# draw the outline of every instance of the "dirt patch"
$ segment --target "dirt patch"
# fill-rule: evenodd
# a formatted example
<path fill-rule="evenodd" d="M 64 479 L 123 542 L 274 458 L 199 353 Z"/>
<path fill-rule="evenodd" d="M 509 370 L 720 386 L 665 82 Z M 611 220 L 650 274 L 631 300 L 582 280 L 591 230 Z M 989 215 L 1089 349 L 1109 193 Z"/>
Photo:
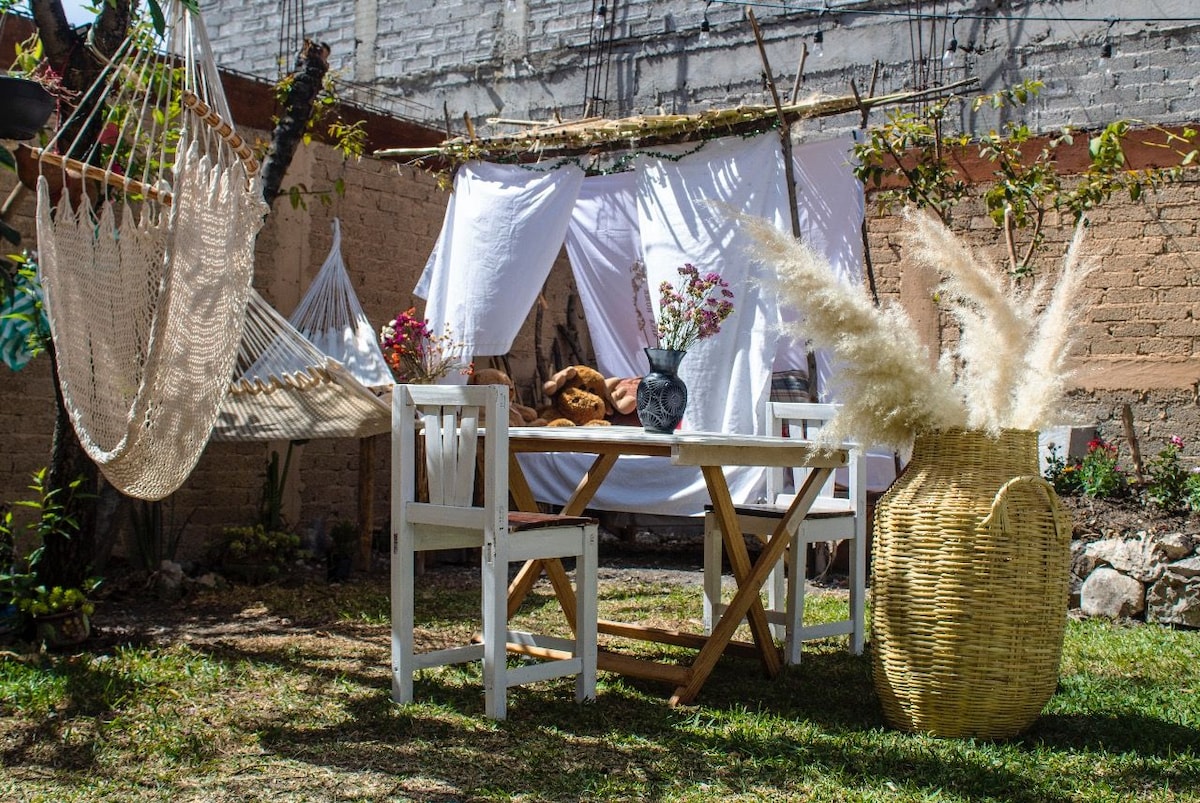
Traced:
<path fill-rule="evenodd" d="M 107 645 L 163 643 L 179 639 L 203 642 L 275 634 L 309 635 L 329 632 L 340 597 L 360 597 L 366 592 L 379 596 L 379 613 L 385 616 L 388 587 L 387 557 L 378 554 L 372 573 L 358 573 L 346 588 L 326 582 L 323 566 L 300 565 L 285 578 L 268 587 L 232 585 L 210 590 L 193 585 L 183 599 L 173 602 L 158 600 L 144 578 L 118 572 L 111 575 L 96 617 L 96 637 L 89 646 L 94 649 Z M 702 533 L 666 530 L 617 535 L 602 533 L 600 582 L 610 584 L 655 582 L 700 587 L 702 577 Z M 1113 537 L 1182 532 L 1200 543 L 1200 515 L 1167 515 L 1134 499 L 1106 500 L 1068 497 L 1061 500 L 1073 518 L 1074 538 L 1090 541 Z M 478 585 L 478 568 L 465 556 L 448 556 L 433 563 L 425 570 L 439 587 L 447 590 L 472 588 Z M 814 593 L 845 593 L 846 579 L 843 574 L 831 574 L 809 585 Z M 282 594 L 298 598 L 301 605 L 276 607 L 264 601 Z"/>

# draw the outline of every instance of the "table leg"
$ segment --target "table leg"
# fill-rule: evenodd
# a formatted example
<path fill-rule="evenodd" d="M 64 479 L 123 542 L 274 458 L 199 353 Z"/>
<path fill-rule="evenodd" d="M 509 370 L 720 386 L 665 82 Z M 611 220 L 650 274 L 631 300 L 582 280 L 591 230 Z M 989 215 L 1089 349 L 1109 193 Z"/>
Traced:
<path fill-rule="evenodd" d="M 564 614 L 574 631 L 575 594 L 560 559 L 537 559 L 526 562 L 510 585 L 508 592 L 508 614 L 510 618 L 517 612 L 543 570 L 547 573 Z M 600 454 L 596 458 L 561 511 L 562 515 L 581 516 L 596 492 L 617 460 L 617 454 Z M 509 483 L 510 491 L 517 509 L 534 513 L 539 509 L 515 453 L 510 453 L 509 464 Z"/>
<path fill-rule="evenodd" d="M 736 583 L 740 587 L 747 581 L 751 573 L 751 563 L 744 539 L 737 521 L 733 503 L 722 468 L 718 466 L 705 466 L 701 468 L 708 488 L 715 515 L 718 519 Z M 773 677 L 782 666 L 757 589 L 748 612 L 749 624 L 755 643 L 759 645 L 763 666 L 768 676 Z"/>
<path fill-rule="evenodd" d="M 687 704 L 694 700 L 741 621 L 756 606 L 761 613 L 760 590 L 774 565 L 782 558 L 790 540 L 790 524 L 798 517 L 802 518 L 811 507 L 833 469 L 814 469 L 799 490 L 788 511 L 780 521 L 760 556 L 739 586 L 737 591 L 692 665 L 689 681 L 676 689 L 670 700 L 670 705 Z M 775 652 L 776 673 L 780 664 L 779 654 Z M 714 509 L 720 504 L 713 498 Z M 720 485 L 725 486 L 722 473 Z M 731 523 L 736 526 L 736 520 L 731 518 Z M 728 500 L 727 486 L 724 497 Z"/>

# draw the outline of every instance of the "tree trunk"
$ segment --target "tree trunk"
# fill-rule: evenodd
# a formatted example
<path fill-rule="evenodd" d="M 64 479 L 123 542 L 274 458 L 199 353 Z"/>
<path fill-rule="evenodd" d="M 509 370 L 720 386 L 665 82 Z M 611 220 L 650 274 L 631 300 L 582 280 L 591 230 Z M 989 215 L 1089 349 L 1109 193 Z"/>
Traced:
<path fill-rule="evenodd" d="M 263 198 L 270 205 L 279 194 L 284 175 L 303 139 L 309 121 L 313 114 L 315 100 L 321 90 L 324 78 L 328 70 L 329 47 L 306 39 L 301 52 L 297 58 L 296 71 L 287 95 L 284 111 L 272 133 L 271 144 L 262 165 Z"/>

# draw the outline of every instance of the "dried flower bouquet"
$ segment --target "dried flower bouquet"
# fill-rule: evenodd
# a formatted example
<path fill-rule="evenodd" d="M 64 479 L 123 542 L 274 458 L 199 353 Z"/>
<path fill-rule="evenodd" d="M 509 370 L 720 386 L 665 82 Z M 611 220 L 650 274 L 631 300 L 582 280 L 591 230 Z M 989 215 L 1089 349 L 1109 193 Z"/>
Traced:
<path fill-rule="evenodd" d="M 759 258 L 774 269 L 779 295 L 802 313 L 793 333 L 831 351 L 839 364 L 840 413 L 822 433 L 832 442 L 850 438 L 907 452 L 917 434 L 956 428 L 976 429 L 996 435 L 1002 428 L 1036 429 L 1059 420 L 1076 309 L 1074 300 L 1095 262 L 1082 257 L 1084 223 L 1076 231 L 1053 289 L 1042 282 L 1027 288 L 1003 277 L 986 264 L 947 227 L 926 213 L 905 212 L 905 254 L 913 263 L 928 265 L 940 274 L 939 298 L 960 325 L 960 338 L 954 351 L 943 355 L 934 367 L 908 316 L 898 307 L 876 308 L 861 289 L 840 282 L 824 257 L 761 219 L 746 219 Z"/>

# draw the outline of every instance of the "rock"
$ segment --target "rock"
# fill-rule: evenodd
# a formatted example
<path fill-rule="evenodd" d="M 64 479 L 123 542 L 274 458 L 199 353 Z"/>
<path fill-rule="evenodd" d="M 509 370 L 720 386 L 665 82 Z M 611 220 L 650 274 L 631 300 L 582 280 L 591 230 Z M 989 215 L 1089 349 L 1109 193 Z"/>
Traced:
<path fill-rule="evenodd" d="M 1099 564 L 1105 564 L 1143 583 L 1155 581 L 1161 576 L 1165 562 L 1159 556 L 1151 543 L 1147 542 L 1145 532 L 1141 532 L 1136 540 L 1112 538 L 1090 543 L 1084 548 L 1087 555 Z"/>
<path fill-rule="evenodd" d="M 181 565 L 169 560 L 162 560 L 155 576 L 155 589 L 158 596 L 163 600 L 172 601 L 179 599 L 182 595 L 184 573 Z"/>
<path fill-rule="evenodd" d="M 1194 556 L 1168 565 L 1160 579 L 1151 586 L 1147 594 L 1146 619 L 1150 622 L 1196 628 L 1200 628 L 1200 556 Z"/>
<path fill-rule="evenodd" d="M 1167 562 L 1178 561 L 1190 555 L 1194 548 L 1191 538 L 1180 531 L 1153 535 L 1150 546 Z"/>
<path fill-rule="evenodd" d="M 1102 566 L 1091 573 L 1082 585 L 1080 606 L 1084 614 L 1091 616 L 1101 616 L 1115 619 L 1120 618 L 1133 618 L 1142 613 L 1145 607 L 1145 590 L 1141 582 L 1110 567 Z"/>
<path fill-rule="evenodd" d="M 212 572 L 208 572 L 194 579 L 195 584 L 202 587 L 210 589 L 217 589 L 225 587 L 227 585 L 223 579 L 218 575 Z"/>
<path fill-rule="evenodd" d="M 1088 549 L 1089 544 L 1078 539 L 1071 542 L 1071 573 L 1081 581 L 1091 574 L 1100 563 L 1100 558 L 1092 551 Z"/>

